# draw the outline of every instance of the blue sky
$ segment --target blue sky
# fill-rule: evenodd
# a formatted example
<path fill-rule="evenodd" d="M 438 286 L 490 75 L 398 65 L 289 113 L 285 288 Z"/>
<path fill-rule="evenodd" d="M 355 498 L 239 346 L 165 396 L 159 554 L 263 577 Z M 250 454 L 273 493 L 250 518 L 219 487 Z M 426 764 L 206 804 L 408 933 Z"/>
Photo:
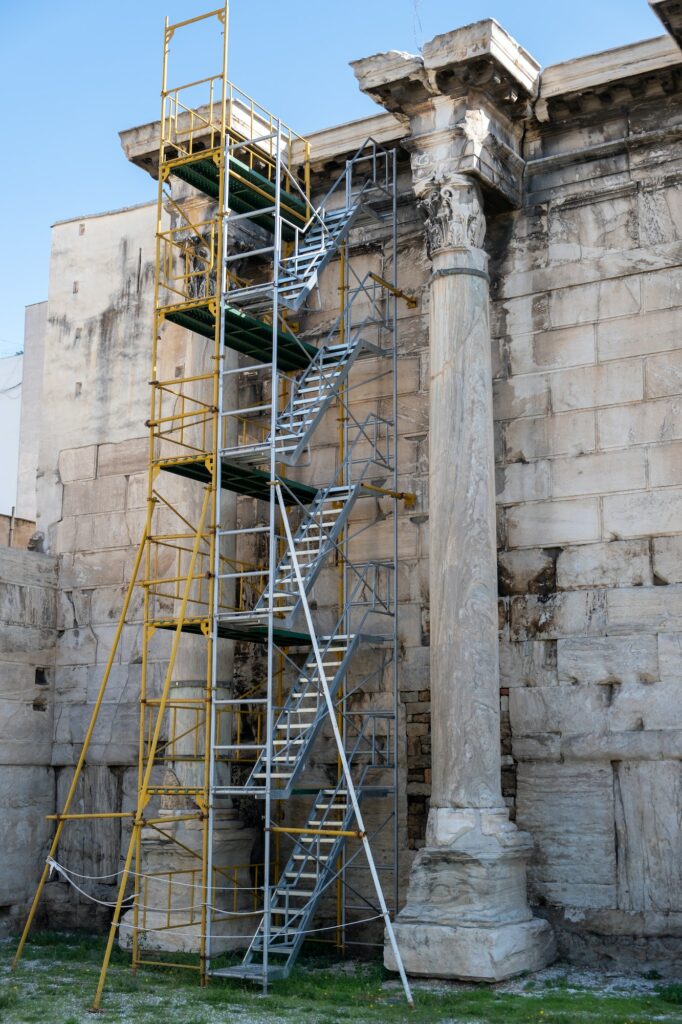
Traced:
<path fill-rule="evenodd" d="M 118 0 L 113 5 L 99 0 L 0 0 L 0 84 L 4 101 L 5 153 L 0 201 L 4 242 L 0 249 L 0 355 L 12 354 L 22 347 L 24 305 L 47 298 L 50 226 L 55 221 L 147 201 L 156 195 L 151 179 L 124 160 L 117 131 L 158 117 L 163 19 L 167 13 L 173 22 L 211 9 L 211 0 Z M 645 0 L 458 0 L 300 0 L 294 5 L 275 0 L 233 0 L 230 21 L 230 78 L 302 133 L 370 113 L 378 108 L 359 93 L 347 61 L 387 49 L 414 51 L 436 34 L 493 15 L 543 66 L 663 33 Z"/>

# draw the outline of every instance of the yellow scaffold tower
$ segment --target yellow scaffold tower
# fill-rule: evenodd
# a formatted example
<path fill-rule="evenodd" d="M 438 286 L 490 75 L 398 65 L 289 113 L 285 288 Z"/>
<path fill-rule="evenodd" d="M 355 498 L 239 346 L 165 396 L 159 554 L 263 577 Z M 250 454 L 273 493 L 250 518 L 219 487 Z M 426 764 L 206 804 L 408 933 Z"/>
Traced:
<path fill-rule="evenodd" d="M 32 906 L 15 958 L 17 965 L 51 871 L 72 882 L 75 876 L 59 863 L 59 842 L 70 821 L 111 817 L 128 820 L 129 830 L 94 1007 L 99 1009 L 114 941 L 131 949 L 133 968 L 148 964 L 189 967 L 201 977 L 238 977 L 262 984 L 288 975 L 307 936 L 325 938 L 343 949 L 353 947 L 352 928 L 373 921 L 386 930 L 409 1003 L 411 999 L 380 878 L 389 885 L 393 913 L 397 912 L 398 873 L 397 610 L 397 507 L 413 497 L 398 492 L 396 406 L 397 302 L 405 297 L 396 282 L 396 154 L 369 139 L 349 157 L 325 195 L 313 196 L 309 143 L 227 80 L 227 72 L 228 6 L 165 28 L 158 170 L 158 200 L 146 522 L 96 703 Z M 137 805 L 133 811 L 71 810 L 125 626 L 133 620 L 137 594 L 142 593 Z M 171 50 L 183 35 L 210 28 L 221 45 L 220 71 L 180 87 L 171 79 Z M 339 314 L 330 329 L 303 337 L 300 321 L 317 300 L 319 276 L 333 260 L 339 266 Z M 355 271 L 350 233 L 365 221 L 376 229 L 383 251 L 382 273 Z M 361 513 L 366 500 L 380 501 L 393 525 L 390 552 L 372 543 L 371 519 Z M 334 461 L 317 472 L 316 437 L 336 419 Z M 312 766 L 311 752 L 331 742 L 335 761 L 333 779 Z M 381 381 L 376 404 L 354 400 L 358 386 Z M 235 666 L 236 644 L 253 677 L 245 684 Z M 315 927 L 316 913 L 330 907 L 334 925 Z M 192 963 L 171 950 L 197 952 Z"/>

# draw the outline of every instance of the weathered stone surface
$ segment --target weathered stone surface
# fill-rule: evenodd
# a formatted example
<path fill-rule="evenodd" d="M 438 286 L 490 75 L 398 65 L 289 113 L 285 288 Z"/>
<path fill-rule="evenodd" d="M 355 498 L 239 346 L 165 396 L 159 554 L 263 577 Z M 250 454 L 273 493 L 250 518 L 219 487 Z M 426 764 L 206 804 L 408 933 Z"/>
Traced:
<path fill-rule="evenodd" d="M 654 911 L 661 915 L 682 911 L 682 827 L 679 810 L 682 805 L 682 762 L 678 759 L 667 761 L 617 764 L 615 776 L 615 810 L 616 814 L 618 907 L 628 911 Z"/>
<path fill-rule="evenodd" d="M 682 488 L 640 492 L 624 495 L 609 495 L 604 498 L 603 505 L 604 529 L 606 534 L 615 537 L 630 537 L 645 534 L 672 534 L 678 532 L 682 516 Z"/>
<path fill-rule="evenodd" d="M 679 395 L 682 391 L 682 351 L 674 351 L 669 353 L 649 357 L 646 361 L 645 368 L 645 397 L 654 398 Z"/>
<path fill-rule="evenodd" d="M 583 588 L 651 585 L 653 581 L 647 541 L 613 541 L 609 543 L 566 547 L 557 558 L 556 568 L 557 588 L 569 590 Z"/>
<path fill-rule="evenodd" d="M 123 508 L 125 503 L 126 482 L 124 477 L 111 477 L 88 481 L 76 481 L 64 486 L 63 516 L 89 513 L 108 512 Z"/>
<path fill-rule="evenodd" d="M 12 765 L 0 765 L 0 812 L 3 822 L 2 857 L 2 871 L 0 875 L 0 935 L 5 936 L 16 931 L 22 926 L 40 874 L 52 827 L 44 816 L 54 812 L 54 779 L 52 769 L 46 766 L 23 764 L 20 769 Z"/>
<path fill-rule="evenodd" d="M 682 583 L 682 537 L 678 536 L 654 538 L 652 542 L 652 550 L 653 572 L 657 581 L 664 583 Z"/>
<path fill-rule="evenodd" d="M 630 637 L 600 637 L 561 639 L 557 641 L 557 664 L 559 683 L 587 683 L 636 681 L 641 682 L 652 682 L 659 678 L 658 645 L 656 635 L 638 634 Z"/>
<path fill-rule="evenodd" d="M 617 885 L 615 842 L 613 776 L 610 765 L 597 764 L 519 764 L 517 772 L 517 820 L 521 828 L 530 830 L 541 853 L 531 864 L 529 875 L 533 892 L 550 902 L 572 907 L 611 907 L 615 904 Z"/>
<path fill-rule="evenodd" d="M 655 488 L 662 487 L 668 487 L 682 484 L 682 444 L 672 444 L 660 445 L 650 448 L 648 454 L 650 485 Z"/>
<path fill-rule="evenodd" d="M 556 589 L 556 552 L 551 549 L 522 549 L 500 552 L 498 557 L 500 593 L 504 595 L 534 593 L 548 593 Z"/>
<path fill-rule="evenodd" d="M 595 418 L 592 412 L 577 412 L 554 416 L 525 418 L 512 421 L 505 426 L 505 446 L 506 456 L 509 461 L 521 461 L 561 454 L 576 455 L 595 450 Z"/>
<path fill-rule="evenodd" d="M 682 399 L 672 398 L 646 402 L 636 405 L 599 410 L 597 414 L 600 445 L 604 449 L 624 447 L 629 445 L 676 440 L 682 438 Z"/>
<path fill-rule="evenodd" d="M 549 378 L 552 407 L 553 411 L 558 413 L 598 406 L 605 406 L 641 400 L 644 392 L 643 365 L 638 361 L 630 360 L 561 371 L 552 374 Z"/>
<path fill-rule="evenodd" d="M 682 630 L 682 585 L 672 585 L 665 587 L 623 589 L 615 589 L 607 593 L 608 619 L 608 632 L 614 634 L 622 633 L 659 631 L 664 632 L 674 632 Z"/>
<path fill-rule="evenodd" d="M 146 471 L 148 462 L 148 448 L 149 442 L 147 437 L 139 437 L 113 444 L 109 443 L 99 444 L 97 454 L 97 476 L 102 477 L 114 475 L 128 475 L 133 473 Z"/>
<path fill-rule="evenodd" d="M 61 482 L 65 484 L 80 480 L 93 480 L 97 472 L 97 445 L 87 445 L 82 447 L 62 450 L 59 455 L 58 464 L 58 469 Z"/>
<path fill-rule="evenodd" d="M 658 650 L 660 674 L 661 678 L 679 678 L 682 671 L 682 632 L 676 633 L 660 633 L 658 637 Z"/>
<path fill-rule="evenodd" d="M 500 687 L 529 687 L 554 685 L 558 682 L 557 667 L 557 641 L 525 641 L 519 642 L 501 641 L 500 646 Z"/>
<path fill-rule="evenodd" d="M 592 364 L 595 358 L 595 328 L 593 323 L 532 334 L 523 335 L 515 334 L 509 341 L 508 346 L 511 369 L 514 375 L 549 369 L 555 369 L 582 364 Z"/>
<path fill-rule="evenodd" d="M 511 598 L 511 636 L 512 640 L 555 639 L 564 636 L 599 636 L 605 632 L 607 620 L 606 604 L 608 591 L 593 591 L 560 593 L 546 598 L 532 596 Z"/>
<path fill-rule="evenodd" d="M 601 530 L 598 503 L 596 499 L 569 499 L 569 500 L 550 502 L 539 502 L 520 508 L 513 507 L 507 511 L 507 526 L 509 545 L 513 547 L 521 547 L 542 545 L 553 546 L 571 543 L 593 541 L 599 539 Z"/>
<path fill-rule="evenodd" d="M 496 470 L 496 500 L 498 504 L 506 505 L 548 498 L 551 490 L 549 464 L 543 461 L 537 461 L 528 464 L 514 463 L 502 469 Z"/>
<path fill-rule="evenodd" d="M 552 496 L 558 498 L 594 494 L 603 494 L 613 491 L 634 490 L 645 487 L 647 483 L 646 468 L 646 458 L 644 450 L 634 450 L 613 452 L 604 454 L 582 455 L 572 459 L 556 459 L 552 465 Z"/>

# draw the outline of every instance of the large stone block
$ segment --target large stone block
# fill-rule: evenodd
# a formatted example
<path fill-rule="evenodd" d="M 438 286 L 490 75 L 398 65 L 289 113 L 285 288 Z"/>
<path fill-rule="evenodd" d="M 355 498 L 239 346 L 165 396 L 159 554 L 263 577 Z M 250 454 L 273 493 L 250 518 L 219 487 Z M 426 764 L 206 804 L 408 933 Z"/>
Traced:
<path fill-rule="evenodd" d="M 643 275 L 641 279 L 643 308 L 648 311 L 666 309 L 682 306 L 682 274 L 679 267 L 669 270 L 659 271 L 655 273 Z"/>
<path fill-rule="evenodd" d="M 87 445 L 82 447 L 65 449 L 60 452 L 58 460 L 59 475 L 61 482 L 65 484 L 80 480 L 90 480 L 95 478 L 97 471 L 97 445 Z"/>
<path fill-rule="evenodd" d="M 682 444 L 677 443 L 654 446 L 648 450 L 649 472 L 651 487 L 668 487 L 676 485 L 682 485 Z"/>
<path fill-rule="evenodd" d="M 115 476 L 85 481 L 75 481 L 64 486 L 63 511 L 64 516 L 86 513 L 95 513 L 108 512 L 124 508 L 126 489 L 126 481 L 124 476 Z"/>
<path fill-rule="evenodd" d="M 505 688 L 514 687 L 545 687 L 556 685 L 558 681 L 557 668 L 557 645 L 555 641 L 529 641 L 519 642 L 501 641 L 500 646 L 500 685 Z"/>
<path fill-rule="evenodd" d="M 670 678 L 679 679 L 682 675 L 682 632 L 676 633 L 659 633 L 658 638 L 658 652 L 661 679 Z"/>
<path fill-rule="evenodd" d="M 606 632 L 607 620 L 607 599 L 609 592 L 605 590 L 564 592 L 546 597 L 527 596 L 512 598 L 510 610 L 511 622 L 511 639 L 519 641 L 537 639 L 549 640 L 567 636 L 599 636 Z M 635 591 L 623 591 L 629 594 Z"/>
<path fill-rule="evenodd" d="M 597 352 L 600 360 L 608 360 L 671 350 L 679 347 L 679 328 L 674 314 L 666 310 L 656 312 L 644 313 L 637 316 L 600 322 L 597 326 Z"/>
<path fill-rule="evenodd" d="M 634 195 L 593 195 L 593 202 L 573 204 L 570 197 L 566 203 L 550 203 L 548 250 L 551 263 L 557 263 L 589 260 L 622 248 L 631 248 L 637 236 L 637 221 Z M 588 138 L 580 139 L 580 129 L 570 132 L 570 140 L 564 136 L 569 132 L 562 132 L 562 142 L 578 150 L 584 145 L 594 145 L 593 127 Z M 549 152 L 551 145 L 549 139 L 543 152 Z M 604 315 L 602 306 L 599 312 Z"/>
<path fill-rule="evenodd" d="M 507 513 L 507 534 L 509 547 L 544 546 L 556 546 L 573 543 L 599 540 L 601 531 L 599 512 L 599 505 L 597 499 L 568 499 L 560 501 L 546 501 L 510 508 Z"/>
<path fill-rule="evenodd" d="M 125 582 L 127 562 L 127 555 L 126 550 L 77 551 L 73 556 L 63 556 L 61 564 L 60 582 L 62 587 L 67 589 L 80 588 L 89 589 L 94 587 L 112 585 Z"/>
<path fill-rule="evenodd" d="M 550 297 L 550 317 L 552 326 L 559 327 L 634 313 L 640 309 L 640 284 L 638 276 L 631 276 L 586 284 L 570 288 L 564 288 L 553 292 Z"/>
<path fill-rule="evenodd" d="M 638 632 L 682 632 L 682 585 L 670 585 L 664 587 L 617 589 L 606 592 L 608 631 L 611 634 L 624 634 Z"/>
<path fill-rule="evenodd" d="M 578 456 L 571 459 L 556 459 L 552 465 L 552 496 L 558 498 L 594 494 L 603 494 L 612 491 L 643 489 L 647 485 L 645 451 L 635 449 L 608 453 Z"/>
<path fill-rule="evenodd" d="M 678 395 L 682 393 L 682 349 L 671 352 L 649 357 L 646 361 L 645 368 L 645 398 L 653 398 Z"/>
<path fill-rule="evenodd" d="M 652 542 L 652 551 L 653 571 L 657 581 L 665 584 L 678 583 L 682 582 L 682 536 L 664 537 L 654 538 Z"/>
<path fill-rule="evenodd" d="M 511 504 L 544 499 L 550 497 L 550 475 L 549 464 L 546 460 L 527 463 L 514 463 L 496 471 L 496 500 L 499 505 Z"/>
<path fill-rule="evenodd" d="M 638 634 L 633 636 L 611 637 L 569 638 L 557 640 L 557 660 L 558 678 L 561 683 L 575 683 L 652 682 L 659 678 L 658 648 L 656 635 Z M 586 726 L 591 729 L 593 723 L 587 721 Z"/>
<path fill-rule="evenodd" d="M 51 588 L 57 587 L 58 578 L 58 560 L 52 556 L 21 549 L 0 547 L 0 581 L 6 583 Z"/>
<path fill-rule="evenodd" d="M 3 823 L 2 854 L 2 871 L 0 875 L 0 936 L 21 927 L 40 875 L 53 825 L 45 820 L 46 815 L 54 812 L 54 771 L 47 767 L 24 764 L 19 766 L 0 766 L 0 813 Z"/>
<path fill-rule="evenodd" d="M 596 441 L 594 413 L 585 411 L 554 416 L 544 416 L 521 419 L 508 423 L 505 428 L 505 449 L 507 461 L 526 461 L 534 459 L 559 455 L 578 455 L 595 449 Z"/>
<path fill-rule="evenodd" d="M 148 464 L 149 448 L 149 441 L 147 437 L 140 437 L 114 443 L 106 443 L 98 445 L 97 476 L 126 475 L 146 470 Z"/>
<path fill-rule="evenodd" d="M 24 585 L 16 583 L 7 583 L 0 581 L 0 622 L 7 625 L 22 625 L 39 627 L 46 625 L 56 625 L 56 590 L 51 587 Z"/>
<path fill-rule="evenodd" d="M 559 733 L 563 736 L 580 734 L 586 730 L 586 722 L 595 733 L 607 729 L 611 694 L 606 686 L 552 686 L 548 687 L 523 688 L 519 687 L 510 689 L 509 708 L 513 735 L 541 735 L 551 733 Z"/>
<path fill-rule="evenodd" d="M 7 662 L 0 660 L 0 735 L 2 739 L 0 746 L 0 764 L 17 765 L 48 765 L 50 761 L 52 736 L 54 693 L 52 683 L 53 675 L 51 669 L 38 669 L 33 665 L 26 663 Z"/>
<path fill-rule="evenodd" d="M 682 522 L 682 488 L 668 488 L 655 491 L 643 491 L 619 495 L 606 495 L 603 500 L 603 517 L 605 534 L 615 537 L 633 537 L 645 535 L 678 533 Z"/>
<path fill-rule="evenodd" d="M 682 397 L 644 402 L 640 404 L 599 410 L 597 414 L 600 443 L 601 448 L 606 449 L 646 443 L 671 441 L 682 438 Z"/>
<path fill-rule="evenodd" d="M 555 413 L 642 400 L 644 393 L 644 369 L 642 361 L 629 360 L 558 371 L 549 376 L 552 409 Z"/>
<path fill-rule="evenodd" d="M 530 864 L 529 874 L 532 890 L 544 900 L 574 907 L 613 907 L 616 902 L 616 871 L 613 780 L 612 766 L 600 764 L 524 763 L 517 767 L 517 820 L 520 826 L 530 831 L 535 841 L 535 855 Z"/>
<path fill-rule="evenodd" d="M 617 850 L 618 907 L 628 911 L 653 911 L 662 915 L 682 911 L 682 874 L 679 867 L 682 862 L 682 761 L 672 760 L 660 762 L 619 763 L 615 772 L 615 801 Z"/>
<path fill-rule="evenodd" d="M 670 187 L 661 187 L 657 182 L 655 187 L 640 189 L 637 195 L 637 204 L 638 226 L 641 245 L 650 247 L 668 242 L 673 242 L 682 238 L 682 202 L 679 195 L 680 189 L 674 185 Z"/>
<path fill-rule="evenodd" d="M 549 409 L 550 396 L 547 381 L 543 375 L 534 374 L 525 376 L 513 377 L 507 380 L 495 381 L 493 385 L 493 411 L 495 420 L 503 420 L 518 417 L 534 416 L 547 413 Z"/>
<path fill-rule="evenodd" d="M 649 585 L 653 583 L 648 541 L 642 540 L 632 540 L 565 547 L 557 559 L 556 568 L 557 588 L 569 590 L 584 588 L 633 586 Z"/>
<path fill-rule="evenodd" d="M 513 335 L 507 343 L 507 347 L 512 374 L 532 373 L 541 370 L 554 369 L 594 363 L 596 350 L 595 329 L 593 323 L 573 327 L 563 328 L 535 334 Z"/>
<path fill-rule="evenodd" d="M 501 595 L 536 593 L 550 593 L 556 589 L 556 552 L 551 549 L 531 548 L 498 552 L 498 576 Z"/>
<path fill-rule="evenodd" d="M 612 687 L 611 707 L 609 713 L 609 730 L 614 732 L 619 731 L 653 731 L 669 729 L 675 731 L 682 729 L 682 704 L 679 700 L 680 685 L 679 678 L 654 682 L 626 683 L 622 686 Z"/>

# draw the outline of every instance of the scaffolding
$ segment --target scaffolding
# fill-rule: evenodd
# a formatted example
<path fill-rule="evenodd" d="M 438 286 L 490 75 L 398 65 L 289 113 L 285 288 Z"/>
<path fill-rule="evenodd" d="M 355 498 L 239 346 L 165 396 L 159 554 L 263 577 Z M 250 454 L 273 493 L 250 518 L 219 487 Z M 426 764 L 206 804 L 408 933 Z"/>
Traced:
<path fill-rule="evenodd" d="M 414 499 L 398 490 L 397 397 L 397 302 L 408 298 L 398 289 L 396 154 L 369 139 L 348 159 L 326 195 L 313 201 L 309 143 L 227 80 L 227 7 L 165 28 L 158 176 L 157 238 L 146 523 L 93 714 L 15 961 L 19 959 L 51 869 L 73 880 L 57 859 L 59 839 L 69 821 L 102 817 L 128 818 L 131 828 L 94 1005 L 98 1009 L 116 936 L 131 948 L 133 968 L 146 964 L 188 966 L 201 975 L 248 979 L 263 985 L 289 974 L 306 937 L 324 937 L 345 950 L 356 942 L 352 927 L 374 921 L 384 926 L 411 1002 L 390 919 L 398 910 L 397 556 L 399 503 Z M 136 588 L 143 592 L 137 806 L 133 812 L 72 813 L 74 797 Z M 221 30 L 221 71 L 183 86 L 169 83 L 171 41 L 199 24 Z M 325 328 L 302 333 L 301 320 L 316 304 L 322 270 L 338 262 L 339 315 Z M 351 230 L 377 223 L 382 255 L 381 272 L 356 270 L 350 251 Z M 196 946 L 197 963 L 177 962 L 154 949 L 169 944 Z M 256 840 L 245 854 L 244 812 L 256 822 Z M 235 671 L 235 644 L 252 677 L 246 686 Z M 391 544 L 374 536 L 377 504 Z M 335 764 L 319 766 L 318 750 L 333 750 Z M 335 923 L 315 927 L 321 910 Z M 311 450 L 324 438 L 324 460 Z"/>

